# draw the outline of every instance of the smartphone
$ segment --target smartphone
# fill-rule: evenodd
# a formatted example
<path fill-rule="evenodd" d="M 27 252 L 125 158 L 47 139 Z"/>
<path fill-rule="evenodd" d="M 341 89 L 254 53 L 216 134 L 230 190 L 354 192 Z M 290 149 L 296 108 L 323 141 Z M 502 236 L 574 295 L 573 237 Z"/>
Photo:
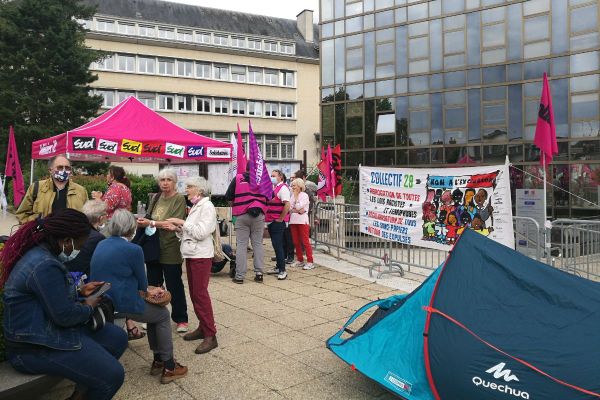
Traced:
<path fill-rule="evenodd" d="M 88 298 L 93 299 L 101 296 L 105 293 L 111 288 L 111 284 L 109 282 L 105 282 L 104 284 L 96 288 L 88 297 Z"/>

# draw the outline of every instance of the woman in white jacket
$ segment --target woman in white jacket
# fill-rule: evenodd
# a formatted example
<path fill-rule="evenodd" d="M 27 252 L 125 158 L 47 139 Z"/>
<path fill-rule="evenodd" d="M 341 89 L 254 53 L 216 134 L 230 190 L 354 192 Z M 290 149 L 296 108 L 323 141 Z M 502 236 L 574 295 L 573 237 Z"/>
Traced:
<path fill-rule="evenodd" d="M 216 329 L 210 296 L 208 291 L 208 287 L 214 253 L 213 233 L 217 227 L 216 220 L 216 210 L 210 199 L 210 190 L 208 182 L 202 177 L 190 177 L 185 181 L 187 197 L 193 205 L 186 220 L 171 218 L 166 220 L 172 224 L 172 229 L 176 230 L 181 240 L 181 253 L 186 263 L 187 276 L 190 295 L 196 316 L 199 320 L 199 327 L 195 330 L 184 335 L 184 340 L 193 340 L 204 339 L 196 348 L 195 353 L 200 354 L 206 353 L 217 347 Z"/>

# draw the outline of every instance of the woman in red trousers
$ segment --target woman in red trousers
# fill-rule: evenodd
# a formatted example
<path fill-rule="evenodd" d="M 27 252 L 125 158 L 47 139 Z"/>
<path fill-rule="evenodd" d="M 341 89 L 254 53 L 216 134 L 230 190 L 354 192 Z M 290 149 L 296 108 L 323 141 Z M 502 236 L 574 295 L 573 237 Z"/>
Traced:
<path fill-rule="evenodd" d="M 310 230 L 308 209 L 309 211 L 309 197 L 305 192 L 305 184 L 302 179 L 298 178 L 291 182 L 292 195 L 290 209 L 290 227 L 296 252 L 297 261 L 293 266 L 301 266 L 305 270 L 309 270 L 314 269 L 312 249 L 309 240 L 309 234 Z M 307 260 L 304 264 L 303 249 L 305 249 Z"/>
<path fill-rule="evenodd" d="M 188 198 L 193 205 L 186 220 L 170 218 L 166 221 L 172 224 L 171 229 L 177 231 L 181 241 L 181 253 L 186 263 L 187 276 L 190 295 L 196 316 L 199 320 L 199 327 L 195 330 L 184 335 L 184 341 L 203 339 L 194 352 L 200 354 L 206 353 L 217 347 L 216 329 L 210 296 L 208 291 L 208 287 L 214 253 L 213 232 L 217 229 L 215 208 L 210 199 L 210 188 L 208 182 L 202 177 L 191 177 L 186 180 L 186 191 Z"/>

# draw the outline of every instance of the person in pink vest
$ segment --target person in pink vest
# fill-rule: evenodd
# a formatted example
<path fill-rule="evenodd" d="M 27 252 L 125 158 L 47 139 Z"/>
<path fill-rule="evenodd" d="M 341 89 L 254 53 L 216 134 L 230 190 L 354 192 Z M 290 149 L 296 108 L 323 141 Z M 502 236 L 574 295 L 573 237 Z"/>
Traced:
<path fill-rule="evenodd" d="M 249 239 L 251 241 L 253 250 L 253 261 L 255 276 L 254 280 L 259 283 L 263 282 L 264 251 L 262 242 L 264 229 L 265 217 L 268 199 L 250 188 L 248 171 L 238 175 L 232 181 L 229 186 L 225 196 L 228 201 L 232 201 L 232 215 L 236 217 L 235 227 L 236 235 L 236 273 L 232 280 L 234 283 L 243 284 L 247 269 L 247 252 Z"/>
<path fill-rule="evenodd" d="M 277 275 L 277 279 L 283 280 L 287 278 L 286 265 L 286 254 L 284 238 L 285 229 L 290 219 L 289 211 L 290 203 L 290 192 L 289 188 L 285 182 L 285 175 L 279 170 L 274 169 L 271 174 L 271 178 L 274 188 L 274 196 L 267 205 L 266 220 L 272 244 L 276 257 L 276 267 L 266 273 L 272 275 Z"/>

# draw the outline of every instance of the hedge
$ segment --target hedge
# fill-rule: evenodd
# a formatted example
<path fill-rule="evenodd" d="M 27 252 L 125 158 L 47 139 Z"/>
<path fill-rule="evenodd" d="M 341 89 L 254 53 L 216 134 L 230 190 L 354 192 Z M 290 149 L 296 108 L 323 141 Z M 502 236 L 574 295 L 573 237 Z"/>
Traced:
<path fill-rule="evenodd" d="M 152 177 L 141 177 L 137 175 L 127 175 L 131 183 L 130 187 L 132 194 L 132 212 L 136 213 L 138 201 L 140 201 L 144 204 L 148 204 L 148 194 L 158 192 L 159 188 L 156 180 Z M 92 191 L 98 191 L 105 192 L 107 187 L 105 175 L 91 176 L 81 175 L 79 176 L 73 176 L 73 181 L 83 186 L 87 191 L 90 196 Z"/>

